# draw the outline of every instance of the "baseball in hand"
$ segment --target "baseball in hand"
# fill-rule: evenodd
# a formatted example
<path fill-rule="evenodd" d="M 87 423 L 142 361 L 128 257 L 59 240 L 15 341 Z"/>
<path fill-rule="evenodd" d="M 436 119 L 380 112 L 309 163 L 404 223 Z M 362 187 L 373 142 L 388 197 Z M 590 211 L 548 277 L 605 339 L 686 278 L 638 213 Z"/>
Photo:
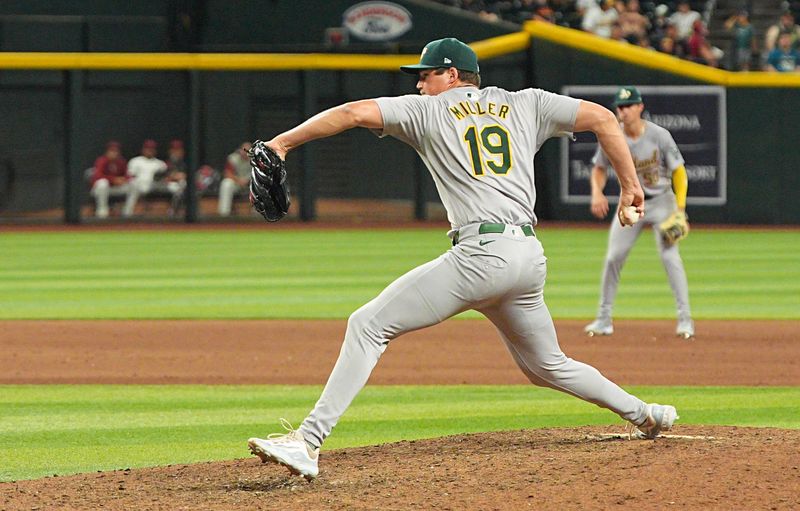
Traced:
<path fill-rule="evenodd" d="M 638 222 L 640 217 L 636 207 L 634 206 L 629 206 L 621 208 L 620 213 L 620 217 L 622 221 L 622 224 L 627 226 L 632 225 Z"/>

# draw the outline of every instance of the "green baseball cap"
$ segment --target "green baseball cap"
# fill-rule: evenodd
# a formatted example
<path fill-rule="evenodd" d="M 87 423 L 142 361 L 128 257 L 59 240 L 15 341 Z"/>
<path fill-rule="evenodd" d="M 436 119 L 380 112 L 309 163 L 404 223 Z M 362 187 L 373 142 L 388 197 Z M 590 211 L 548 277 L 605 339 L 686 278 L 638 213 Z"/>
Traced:
<path fill-rule="evenodd" d="M 613 105 L 615 108 L 621 106 L 643 103 L 640 92 L 633 86 L 624 86 L 618 90 L 614 97 Z"/>
<path fill-rule="evenodd" d="M 445 38 L 429 42 L 422 51 L 419 64 L 401 66 L 400 69 L 405 72 L 411 74 L 416 74 L 422 70 L 454 67 L 460 70 L 469 72 L 478 73 L 479 71 L 477 56 L 473 50 L 466 44 L 455 38 Z"/>

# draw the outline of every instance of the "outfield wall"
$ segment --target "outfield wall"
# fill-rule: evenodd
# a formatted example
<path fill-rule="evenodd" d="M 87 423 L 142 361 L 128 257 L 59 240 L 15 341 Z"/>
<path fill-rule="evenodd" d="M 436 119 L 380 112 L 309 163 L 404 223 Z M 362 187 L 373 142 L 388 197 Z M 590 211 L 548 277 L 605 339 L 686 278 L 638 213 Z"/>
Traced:
<path fill-rule="evenodd" d="M 395 71 L 398 64 L 413 60 L 425 41 L 442 36 L 441 30 L 472 43 L 493 36 L 488 44 L 478 42 L 484 83 L 516 90 L 530 85 L 560 92 L 564 86 L 636 84 L 641 85 L 683 85 L 714 84 L 726 86 L 727 164 L 726 203 L 712 206 L 689 206 L 693 222 L 800 224 L 800 203 L 779 197 L 778 192 L 798 187 L 800 154 L 793 149 L 800 122 L 800 79 L 759 73 L 728 73 L 650 52 L 617 45 L 581 34 L 538 24 L 526 27 L 533 40 L 530 50 L 519 45 L 520 35 L 514 26 L 483 22 L 462 12 L 409 0 L 398 0 L 417 20 L 413 29 L 391 44 L 371 45 L 358 41 L 351 47 L 384 54 L 363 55 L 321 54 L 74 53 L 66 54 L 0 53 L 0 113 L 6 122 L 0 124 L 0 221 L 42 210 L 64 207 L 67 221 L 80 221 L 76 213 L 88 198 L 82 174 L 111 138 L 123 141 L 125 157 L 136 156 L 142 140 L 154 137 L 164 148 L 172 137 L 188 140 L 191 167 L 208 164 L 221 169 L 227 154 L 244 140 L 270 136 L 329 106 L 366 97 L 414 93 L 414 79 Z M 302 197 L 297 205 L 303 218 L 314 218 L 316 198 L 399 199 L 423 204 L 438 201 L 432 182 L 411 150 L 396 141 L 377 142 L 366 130 L 357 130 L 334 138 L 309 144 L 289 161 L 291 186 Z M 198 32 L 202 38 L 193 48 L 237 50 L 274 47 L 280 32 L 298 26 L 296 11 L 279 2 L 264 18 L 224 12 L 223 3 L 210 0 L 201 3 L 213 19 Z M 547 142 L 537 160 L 538 214 L 542 219 L 590 219 L 587 206 L 566 203 L 559 194 L 559 142 Z M 336 0 L 322 5 L 305 25 L 306 42 L 293 47 L 319 49 L 323 28 L 341 23 L 341 14 L 354 1 Z M 6 18 L 0 20 L 1 48 L 25 51 L 60 49 L 22 31 Z M 109 35 L 108 18 L 93 18 L 103 29 L 89 29 L 84 40 L 63 27 L 53 33 L 65 41 L 89 42 L 90 48 L 115 49 L 102 38 Z M 13 2 L 0 6 L 0 17 L 29 6 L 39 16 L 47 4 L 57 5 L 68 16 L 100 7 L 87 0 L 66 9 L 57 2 Z M 157 16 L 149 18 L 136 9 L 127 14 L 136 26 L 161 27 L 157 19 L 170 19 L 170 12 L 153 11 Z M 133 37 L 131 47 L 142 52 L 150 47 Z M 387 172 L 403 175 L 403 179 L 386 179 Z M 33 26 L 51 29 L 37 17 Z"/>

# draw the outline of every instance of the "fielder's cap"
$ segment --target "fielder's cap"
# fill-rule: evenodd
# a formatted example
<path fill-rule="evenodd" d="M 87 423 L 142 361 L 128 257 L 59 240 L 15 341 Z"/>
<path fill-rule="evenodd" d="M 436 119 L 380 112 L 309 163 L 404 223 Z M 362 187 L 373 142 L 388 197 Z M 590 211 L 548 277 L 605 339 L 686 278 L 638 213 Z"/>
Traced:
<path fill-rule="evenodd" d="M 175 139 L 170 142 L 169 148 L 172 149 L 184 149 L 184 145 L 183 141 L 178 139 Z"/>
<path fill-rule="evenodd" d="M 640 92 L 633 86 L 624 86 L 618 90 L 614 97 L 613 106 L 616 107 L 635 104 L 639 104 L 643 102 Z"/>
<path fill-rule="evenodd" d="M 422 70 L 454 67 L 463 71 L 475 73 L 479 73 L 479 68 L 477 56 L 473 50 L 466 44 L 455 38 L 445 38 L 429 42 L 422 51 L 419 64 L 401 66 L 400 69 L 405 72 L 411 74 L 416 74 Z"/>
<path fill-rule="evenodd" d="M 119 142 L 115 140 L 112 140 L 107 142 L 106 147 L 107 150 L 113 149 L 117 150 L 120 150 L 121 146 L 120 142 Z"/>
<path fill-rule="evenodd" d="M 148 139 L 143 142 L 143 144 L 142 148 L 145 149 L 155 149 L 157 148 L 157 144 L 156 140 Z"/>

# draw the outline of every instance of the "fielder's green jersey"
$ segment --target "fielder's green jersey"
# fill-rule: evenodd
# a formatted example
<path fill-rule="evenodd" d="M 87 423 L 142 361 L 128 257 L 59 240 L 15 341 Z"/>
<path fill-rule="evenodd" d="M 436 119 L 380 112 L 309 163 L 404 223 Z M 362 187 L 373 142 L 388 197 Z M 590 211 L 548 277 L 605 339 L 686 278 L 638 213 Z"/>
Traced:
<path fill-rule="evenodd" d="M 496 87 L 479 88 L 471 86 L 455 88 L 434 96 L 415 95 L 377 98 L 385 126 L 379 136 L 392 136 L 412 146 L 420 155 L 432 175 L 453 229 L 478 222 L 495 222 L 515 225 L 536 224 L 534 209 L 536 194 L 534 182 L 534 156 L 544 142 L 553 136 L 570 135 L 573 129 L 580 100 L 536 89 L 512 92 Z"/>
<path fill-rule="evenodd" d="M 657 196 L 672 190 L 672 173 L 679 166 L 684 164 L 684 160 L 669 131 L 647 120 L 643 120 L 645 128 L 640 137 L 633 139 L 625 135 L 642 188 L 647 196 Z M 592 160 L 593 164 L 608 169 L 610 164 L 603 150 L 599 146 Z"/>

